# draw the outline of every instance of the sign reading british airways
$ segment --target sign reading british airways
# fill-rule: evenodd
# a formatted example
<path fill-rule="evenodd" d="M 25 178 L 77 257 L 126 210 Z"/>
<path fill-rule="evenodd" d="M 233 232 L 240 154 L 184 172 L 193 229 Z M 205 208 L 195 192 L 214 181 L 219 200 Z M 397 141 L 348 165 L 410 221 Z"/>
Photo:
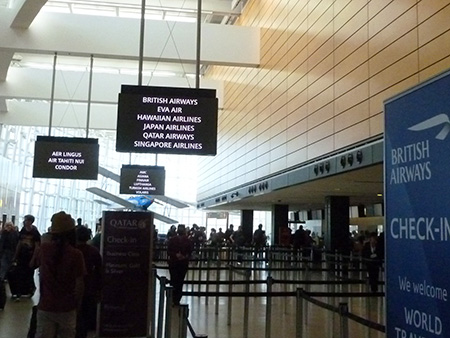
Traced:
<path fill-rule="evenodd" d="M 386 314 L 387 338 L 438 337 L 450 337 L 450 248 L 450 134 L 450 73 L 447 72 L 385 102 L 385 155 L 386 265 L 386 297 L 387 303 Z"/>
<path fill-rule="evenodd" d="M 119 95 L 117 129 L 116 136 L 116 150 L 120 152 L 176 154 L 189 155 L 216 155 L 217 149 L 217 135 L 218 101 L 215 90 L 207 89 L 197 89 L 147 86 L 132 86 L 122 85 L 122 90 Z"/>

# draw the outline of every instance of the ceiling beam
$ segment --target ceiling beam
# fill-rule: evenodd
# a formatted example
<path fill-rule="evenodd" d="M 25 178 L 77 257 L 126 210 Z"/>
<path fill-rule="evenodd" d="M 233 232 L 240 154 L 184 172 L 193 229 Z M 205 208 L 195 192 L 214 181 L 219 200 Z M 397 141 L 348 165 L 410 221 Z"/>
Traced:
<path fill-rule="evenodd" d="M 92 56 L 123 60 L 137 60 L 139 55 L 139 43 L 140 31 L 139 20 L 126 18 L 85 16 L 57 13 L 40 13 L 30 28 L 26 30 L 11 29 L 0 19 L 0 31 L 2 32 L 1 49 L 12 52 L 51 54 L 55 52 L 63 55 Z M 203 24 L 202 29 L 202 40 L 201 63 L 232 66 L 258 67 L 260 62 L 260 28 L 211 24 Z M 150 61 L 186 63 L 196 63 L 196 23 L 170 22 L 147 20 L 145 30 L 145 42 L 144 59 Z"/>
<path fill-rule="evenodd" d="M 29 28 L 31 24 L 34 20 L 42 8 L 47 2 L 47 0 L 22 0 L 16 4 L 15 8 L 19 8 L 11 24 L 10 28 L 16 28 L 25 29 Z"/>
<path fill-rule="evenodd" d="M 10 50 L 1 50 L 0 48 L 0 82 L 5 81 L 12 58 L 13 58 L 14 52 Z"/>

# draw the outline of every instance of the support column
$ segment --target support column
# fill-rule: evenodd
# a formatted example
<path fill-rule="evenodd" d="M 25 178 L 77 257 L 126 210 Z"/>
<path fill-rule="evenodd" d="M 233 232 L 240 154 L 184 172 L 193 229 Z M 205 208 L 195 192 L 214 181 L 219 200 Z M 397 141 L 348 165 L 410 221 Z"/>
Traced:
<path fill-rule="evenodd" d="M 291 230 L 288 225 L 288 215 L 289 209 L 288 205 L 273 205 L 272 208 L 272 244 L 287 245 L 290 240 Z"/>
<path fill-rule="evenodd" d="M 245 239 L 245 243 L 250 243 L 252 242 L 253 230 L 253 210 L 241 210 L 241 224 Z"/>
<path fill-rule="evenodd" d="M 327 250 L 332 251 L 338 250 L 340 252 L 347 253 L 349 249 L 349 196 L 327 196 L 325 199 L 325 222 L 324 226 L 325 238 L 325 245 Z"/>

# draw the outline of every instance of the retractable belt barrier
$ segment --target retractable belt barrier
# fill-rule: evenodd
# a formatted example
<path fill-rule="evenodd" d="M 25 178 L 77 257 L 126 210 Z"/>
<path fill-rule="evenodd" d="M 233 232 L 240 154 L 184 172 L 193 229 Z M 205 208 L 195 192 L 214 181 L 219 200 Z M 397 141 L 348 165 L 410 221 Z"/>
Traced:
<path fill-rule="evenodd" d="M 289 248 L 278 248 L 266 247 L 258 251 L 258 257 L 252 249 L 239 250 L 241 257 L 237 256 L 237 248 L 226 247 L 222 248 L 208 248 L 198 250 L 195 258 L 191 260 L 186 285 L 191 285 L 191 292 L 186 287 L 182 294 L 186 297 L 205 297 L 207 305 L 209 297 L 215 297 L 216 315 L 218 315 L 219 297 L 227 298 L 227 324 L 231 326 L 233 303 L 233 298 L 244 298 L 244 312 L 242 337 L 247 338 L 249 327 L 249 298 L 262 297 L 266 298 L 266 313 L 265 338 L 271 337 L 272 298 L 277 297 L 287 298 L 296 297 L 296 338 L 302 338 L 307 326 L 307 312 L 303 303 L 308 302 L 339 316 L 339 338 L 348 338 L 348 320 L 353 321 L 367 328 L 381 332 L 385 332 L 385 326 L 349 312 L 348 303 L 342 302 L 337 306 L 315 299 L 319 297 L 325 297 L 329 299 L 346 298 L 365 298 L 384 297 L 384 292 L 312 292 L 299 288 L 295 291 L 287 291 L 286 286 L 290 284 L 295 285 L 303 285 L 308 288 L 312 285 L 329 285 L 329 290 L 356 285 L 367 286 L 367 279 L 362 276 L 364 261 L 361 257 L 347 256 L 337 253 L 328 253 L 321 250 L 321 259 L 313 258 L 312 248 L 309 255 L 304 255 Z M 156 276 L 160 281 L 160 298 L 158 316 L 158 333 L 157 338 L 162 338 L 163 320 L 165 329 L 165 337 L 172 337 L 170 331 L 171 306 L 167 306 L 171 301 L 171 288 L 167 286 L 167 278 Z M 180 334 L 176 337 L 185 338 L 188 330 L 194 338 L 208 336 L 195 333 L 189 320 L 187 309 L 185 316 L 185 325 L 180 326 Z M 326 272 L 333 276 L 336 280 L 311 280 L 309 274 L 313 271 L 319 273 Z M 250 286 L 265 285 L 267 292 L 250 291 Z M 294 280 L 287 278 L 289 273 L 294 274 L 298 273 L 305 274 L 306 278 L 300 279 L 295 276 Z M 359 278 L 349 278 L 346 274 L 351 271 L 360 273 Z M 275 292 L 271 289 L 277 284 L 282 285 L 285 290 Z M 163 270 L 168 269 L 167 265 L 159 263 L 154 269 Z M 261 272 L 267 273 L 267 279 L 255 278 Z M 236 291 L 232 288 L 238 285 L 244 286 L 244 291 Z M 165 257 L 164 249 L 159 248 L 159 257 Z M 273 273 L 280 274 L 282 278 L 274 278 Z M 224 291 L 220 291 L 220 285 L 228 287 Z M 216 286 L 215 291 L 209 291 L 212 285 Z M 226 280 L 220 279 L 221 275 L 227 275 Z M 215 273 L 215 278 L 210 277 L 210 273 Z M 194 290 L 194 285 L 198 286 L 197 291 Z M 384 285 L 383 280 L 378 283 Z"/>

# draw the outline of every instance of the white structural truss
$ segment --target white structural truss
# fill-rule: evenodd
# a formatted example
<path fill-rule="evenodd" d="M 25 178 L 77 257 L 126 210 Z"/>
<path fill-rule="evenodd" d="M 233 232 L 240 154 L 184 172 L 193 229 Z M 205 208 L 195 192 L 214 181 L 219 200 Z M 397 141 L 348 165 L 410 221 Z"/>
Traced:
<path fill-rule="evenodd" d="M 90 128 L 114 130 L 116 126 L 116 106 L 121 84 L 137 84 L 140 35 L 140 0 L 90 1 L 1 0 L 0 8 L 0 124 L 16 125 L 45 126 L 49 124 L 50 104 L 53 110 L 52 125 L 60 127 L 85 128 L 87 121 L 86 110 L 90 96 Z M 143 56 L 143 85 L 178 87 L 195 87 L 196 40 L 196 0 L 183 1 L 171 0 L 147 0 L 146 7 L 145 38 Z M 259 29 L 233 25 L 245 4 L 245 0 L 203 0 L 202 7 L 201 54 L 200 60 L 202 76 L 209 65 L 225 65 L 239 67 L 257 67 L 259 63 Z M 222 84 L 203 76 L 199 87 L 216 89 L 220 108 L 223 104 Z"/>

